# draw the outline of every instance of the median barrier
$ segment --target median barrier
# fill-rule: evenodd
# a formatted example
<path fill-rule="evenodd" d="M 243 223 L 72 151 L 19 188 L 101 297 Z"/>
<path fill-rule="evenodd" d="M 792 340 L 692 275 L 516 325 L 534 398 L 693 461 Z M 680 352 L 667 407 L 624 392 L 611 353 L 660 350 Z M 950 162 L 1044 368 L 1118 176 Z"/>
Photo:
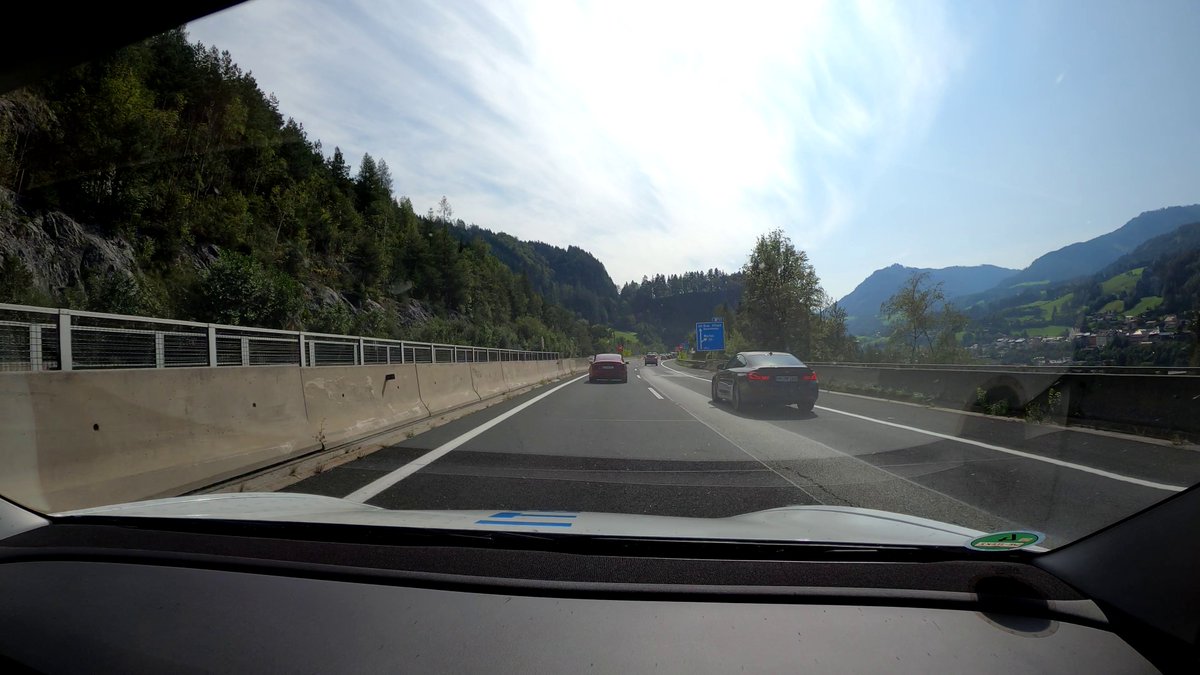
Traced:
<path fill-rule="evenodd" d="M 0 383 L 0 493 L 30 508 L 51 512 L 174 495 L 280 461 L 316 448 L 317 443 L 309 434 L 297 367 L 266 366 L 234 369 L 126 370 L 95 372 L 52 372 L 3 374 Z"/>
<path fill-rule="evenodd" d="M 1068 418 L 1072 422 L 1098 425 L 1117 430 L 1145 433 L 1155 431 L 1159 435 L 1170 438 L 1186 437 L 1200 442 L 1200 376 L 1141 375 L 1068 373 L 1061 377 L 1060 389 Z"/>
<path fill-rule="evenodd" d="M 886 395 L 888 389 L 901 394 L 920 394 L 937 403 L 961 410 L 978 409 L 978 395 L 981 390 L 987 402 L 1006 401 L 1010 411 L 1018 412 L 1031 404 L 1042 407 L 1045 414 L 1073 424 L 1166 437 L 1182 436 L 1196 438 L 1200 433 L 1200 415 L 1195 414 L 1200 400 L 1200 376 L 1110 372 L 1031 371 L 978 368 L 957 370 L 944 366 L 933 368 L 811 363 L 823 386 L 836 390 L 840 385 L 872 394 Z M 1059 394 L 1059 410 L 1048 410 L 1048 393 L 1052 388 Z"/>
<path fill-rule="evenodd" d="M 415 366 L 420 390 L 420 397 L 430 413 L 434 415 L 480 401 L 480 397 L 472 386 L 470 368 L 465 364 L 420 364 Z"/>
<path fill-rule="evenodd" d="M 300 368 L 301 378 L 310 431 L 315 442 L 322 447 L 331 447 L 426 417 L 431 413 L 421 398 L 417 372 L 418 365 L 333 366 Z"/>
<path fill-rule="evenodd" d="M 497 362 L 489 363 L 473 363 L 470 367 L 472 384 L 480 399 L 484 400 L 507 393 L 510 389 L 504 378 L 502 364 Z"/>
<path fill-rule="evenodd" d="M 391 435 L 403 432 L 411 435 L 469 413 L 512 392 L 588 367 L 586 359 L 555 361 L 303 367 L 277 366 L 0 373 L 0 494 L 40 511 L 54 512 L 184 494 L 192 491 L 242 489 L 247 485 L 269 485 L 272 490 L 316 472 L 333 462 L 346 461 L 371 451 Z"/>
<path fill-rule="evenodd" d="M 986 400 L 993 401 L 1006 400 L 1012 409 L 1021 408 L 1059 381 L 1063 373 L 1051 372 L 1010 372 L 999 369 L 991 370 L 978 369 L 956 370 L 945 368 L 896 368 L 814 363 L 810 366 L 816 371 L 821 382 L 828 385 L 840 384 L 865 389 L 890 390 L 907 394 L 919 394 L 928 398 L 957 408 L 968 409 L 976 404 L 979 389 L 984 391 Z"/>
<path fill-rule="evenodd" d="M 547 377 L 539 369 L 537 362 L 521 361 L 507 361 L 502 364 L 505 379 L 511 390 L 537 384 Z"/>
<path fill-rule="evenodd" d="M 501 362 L 503 377 L 510 391 L 524 387 L 529 385 L 525 380 L 525 373 L 518 368 L 520 362 L 510 361 Z"/>
<path fill-rule="evenodd" d="M 541 382 L 552 380 L 562 376 L 559 366 L 558 361 L 536 361 L 531 363 L 533 363 L 535 372 Z"/>

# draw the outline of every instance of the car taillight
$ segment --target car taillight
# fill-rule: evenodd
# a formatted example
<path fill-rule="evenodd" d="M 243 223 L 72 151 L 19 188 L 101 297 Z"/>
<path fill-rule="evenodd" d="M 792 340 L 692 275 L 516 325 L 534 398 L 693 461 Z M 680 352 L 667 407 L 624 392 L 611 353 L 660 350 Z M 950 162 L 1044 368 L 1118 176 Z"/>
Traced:
<path fill-rule="evenodd" d="M 754 381 L 767 381 L 771 379 L 769 375 L 762 374 L 756 371 L 750 371 L 747 375 L 747 379 Z"/>
<path fill-rule="evenodd" d="M 803 376 L 803 380 L 808 381 L 816 382 L 818 379 L 816 372 L 810 372 Z"/>

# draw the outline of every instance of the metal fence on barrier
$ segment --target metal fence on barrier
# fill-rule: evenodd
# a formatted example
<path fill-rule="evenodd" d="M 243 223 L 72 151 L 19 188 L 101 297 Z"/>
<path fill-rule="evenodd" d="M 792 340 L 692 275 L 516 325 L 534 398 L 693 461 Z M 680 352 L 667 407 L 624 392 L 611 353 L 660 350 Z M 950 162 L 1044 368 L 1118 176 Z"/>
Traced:
<path fill-rule="evenodd" d="M 560 360 L 559 352 L 503 349 L 220 325 L 194 322 L 4 304 L 0 303 L 0 371 L 94 370 L 101 369 L 283 365 L 316 366 L 426 363 L 445 363 Z"/>

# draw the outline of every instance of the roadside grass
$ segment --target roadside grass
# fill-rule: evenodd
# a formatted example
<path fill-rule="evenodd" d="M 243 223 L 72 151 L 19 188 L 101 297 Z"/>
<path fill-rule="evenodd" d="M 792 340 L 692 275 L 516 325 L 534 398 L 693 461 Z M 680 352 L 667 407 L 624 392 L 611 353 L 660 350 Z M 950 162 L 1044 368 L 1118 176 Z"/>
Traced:
<path fill-rule="evenodd" d="M 1073 301 L 1074 297 L 1074 293 L 1069 293 L 1061 297 L 1049 300 L 1043 300 L 1037 301 L 1020 306 L 1018 309 L 1039 309 L 1042 315 L 1042 319 L 1048 321 L 1052 319 L 1056 308 L 1061 314 L 1067 305 Z"/>
<path fill-rule="evenodd" d="M 1127 312 L 1127 314 L 1136 316 L 1158 308 L 1163 303 L 1163 297 L 1159 296 L 1148 296 L 1142 298 L 1136 305 Z"/>
<path fill-rule="evenodd" d="M 1049 326 L 1022 329 L 1027 332 L 1030 337 L 1057 337 L 1066 335 L 1069 329 L 1067 326 L 1053 325 Z"/>
<path fill-rule="evenodd" d="M 1143 273 L 1145 268 L 1136 268 L 1110 278 L 1101 283 L 1101 290 L 1103 294 L 1122 294 L 1133 290 L 1136 286 Z"/>
<path fill-rule="evenodd" d="M 1102 312 L 1109 312 L 1124 313 L 1124 300 L 1119 299 L 1108 302 L 1099 310 Z"/>

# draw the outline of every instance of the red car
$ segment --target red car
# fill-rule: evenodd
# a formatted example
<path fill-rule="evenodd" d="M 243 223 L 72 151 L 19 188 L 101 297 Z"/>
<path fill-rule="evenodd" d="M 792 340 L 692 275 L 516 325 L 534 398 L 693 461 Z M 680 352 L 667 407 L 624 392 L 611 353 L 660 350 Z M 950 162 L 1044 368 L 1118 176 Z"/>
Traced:
<path fill-rule="evenodd" d="M 627 365 L 621 354 L 597 354 L 593 359 L 589 371 L 589 382 L 595 382 L 599 380 L 617 380 L 623 382 L 628 382 Z"/>

